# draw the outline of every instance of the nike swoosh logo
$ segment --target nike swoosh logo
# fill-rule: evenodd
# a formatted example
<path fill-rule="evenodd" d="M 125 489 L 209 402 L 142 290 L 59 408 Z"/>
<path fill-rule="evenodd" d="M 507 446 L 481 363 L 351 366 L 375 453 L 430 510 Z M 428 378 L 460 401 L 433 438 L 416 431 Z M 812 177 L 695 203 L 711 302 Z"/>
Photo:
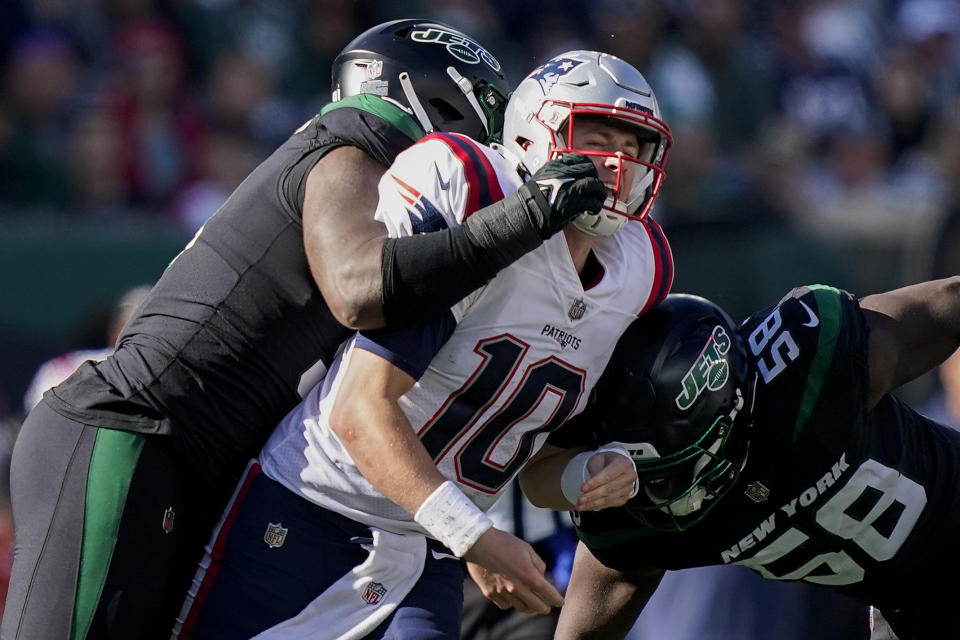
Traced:
<path fill-rule="evenodd" d="M 438 560 L 447 559 L 460 560 L 455 555 L 439 552 L 435 550 L 431 549 L 432 554 L 434 559 Z"/>
<path fill-rule="evenodd" d="M 808 327 L 815 327 L 819 325 L 819 320 L 810 307 L 801 300 L 797 300 L 800 304 L 807 312 L 809 316 L 810 320 L 807 322 L 803 323 L 803 326 Z"/>
<path fill-rule="evenodd" d="M 446 181 L 444 181 L 439 169 L 438 165 L 434 165 L 439 183 L 440 189 L 446 191 L 450 185 L 450 181 L 449 177 Z"/>

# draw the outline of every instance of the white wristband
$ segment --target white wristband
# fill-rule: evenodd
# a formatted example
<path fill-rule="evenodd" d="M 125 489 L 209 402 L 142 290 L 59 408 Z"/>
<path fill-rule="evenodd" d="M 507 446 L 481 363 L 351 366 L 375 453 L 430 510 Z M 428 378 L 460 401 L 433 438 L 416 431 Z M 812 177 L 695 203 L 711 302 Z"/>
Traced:
<path fill-rule="evenodd" d="M 413 518 L 434 538 L 446 546 L 458 557 L 462 557 L 485 531 L 493 526 L 492 520 L 463 493 L 453 482 L 448 480 L 435 489 L 420 506 Z"/>
<path fill-rule="evenodd" d="M 633 464 L 636 464 L 632 457 L 622 445 L 606 445 L 597 449 L 595 453 L 606 452 L 611 452 L 619 454 L 625 457 Z M 640 486 L 638 481 L 635 479 L 630 495 L 629 493 L 629 498 L 635 497 L 639 491 Z"/>
<path fill-rule="evenodd" d="M 561 476 L 561 489 L 564 496 L 570 503 L 575 505 L 581 494 L 581 487 L 591 476 L 587 467 L 588 460 L 596 454 L 607 452 L 617 453 L 624 456 L 633 463 L 633 459 L 623 447 L 615 445 L 606 445 L 595 450 L 584 452 L 576 455 L 567 463 Z M 629 498 L 635 497 L 639 490 L 639 483 L 635 480 Z"/>
<path fill-rule="evenodd" d="M 561 489 L 564 496 L 569 503 L 575 505 L 581 493 L 581 485 L 588 480 L 590 476 L 587 467 L 587 462 L 597 451 L 586 451 L 576 455 L 568 462 L 563 471 L 561 477 Z"/>

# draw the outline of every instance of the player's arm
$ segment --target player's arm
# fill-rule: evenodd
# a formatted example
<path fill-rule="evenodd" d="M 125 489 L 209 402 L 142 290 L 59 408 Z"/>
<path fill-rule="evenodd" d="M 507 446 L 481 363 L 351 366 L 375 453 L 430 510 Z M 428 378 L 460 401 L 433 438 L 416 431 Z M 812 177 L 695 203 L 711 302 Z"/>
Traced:
<path fill-rule="evenodd" d="M 536 506 L 558 510 L 594 511 L 624 505 L 633 493 L 637 478 L 636 467 L 628 455 L 610 450 L 567 449 L 545 444 L 529 461 L 519 475 L 519 484 L 527 498 Z"/>
<path fill-rule="evenodd" d="M 456 554 L 485 568 L 491 575 L 499 578 L 515 599 L 510 603 L 528 612 L 544 613 L 563 602 L 562 595 L 544 578 L 545 564 L 529 544 L 510 534 L 492 527 L 492 522 L 452 482 L 446 481 L 421 443 L 398 403 L 398 398 L 413 386 L 414 378 L 378 355 L 355 347 L 343 372 L 339 390 L 331 412 L 330 425 L 365 478 L 386 497 L 413 515 L 417 522 Z"/>
<path fill-rule="evenodd" d="M 380 261 L 385 228 L 373 218 L 378 200 L 377 184 L 386 169 L 359 148 L 343 145 L 331 151 L 317 162 L 308 174 L 303 204 L 304 245 L 311 272 L 327 304 L 336 318 L 344 325 L 355 328 L 383 326 L 381 301 L 382 283 Z"/>
<path fill-rule="evenodd" d="M 391 325 L 398 326 L 414 324 L 448 308 L 487 281 L 500 270 L 540 244 L 577 215 L 585 211 L 599 211 L 606 193 L 591 162 L 582 156 L 552 160 L 515 193 L 476 212 L 462 225 L 433 233 L 387 239 L 384 227 L 374 220 L 378 194 L 377 184 L 385 169 L 359 148 L 344 146 L 329 152 L 308 173 L 303 204 L 304 243 L 311 272 L 334 316 L 345 326 L 367 329 Z M 554 185 L 544 192 L 537 180 Z"/>
<path fill-rule="evenodd" d="M 869 356 L 869 380 L 868 407 L 873 407 L 883 395 L 937 366 L 960 346 L 960 277 L 954 277 L 921 283 L 863 298 L 860 303 L 870 332 L 868 352 Z"/>
<path fill-rule="evenodd" d="M 350 353 L 330 416 L 330 425 L 364 477 L 385 496 L 412 514 L 444 480 L 398 404 L 398 399 L 412 387 L 415 381 L 411 376 L 378 355 L 355 347 Z"/>
<path fill-rule="evenodd" d="M 581 541 L 577 549 L 571 577 L 554 640 L 612 640 L 625 637 L 658 585 L 663 575 L 663 570 L 636 570 L 629 573 L 605 567 Z"/>

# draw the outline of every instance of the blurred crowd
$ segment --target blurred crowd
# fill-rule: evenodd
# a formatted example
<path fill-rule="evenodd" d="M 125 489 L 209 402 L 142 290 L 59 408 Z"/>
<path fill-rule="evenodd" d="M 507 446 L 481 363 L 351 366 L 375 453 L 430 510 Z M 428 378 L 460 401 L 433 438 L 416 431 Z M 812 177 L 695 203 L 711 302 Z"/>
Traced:
<path fill-rule="evenodd" d="M 937 224 L 956 207 L 960 157 L 960 4 L 952 0 L 598 0 L 587 3 L 570 0 L 419 0 L 392 2 L 349 0 L 8 0 L 0 5 L 0 208 L 7 213 L 43 208 L 86 217 L 154 216 L 194 230 L 265 155 L 329 99 L 329 65 L 338 50 L 365 27 L 393 17 L 427 16 L 455 24 L 493 50 L 515 82 L 539 60 L 566 48 L 597 48 L 617 54 L 646 72 L 676 137 L 658 216 L 667 224 L 744 220 L 788 223 L 822 234 L 895 244 L 918 228 Z"/>

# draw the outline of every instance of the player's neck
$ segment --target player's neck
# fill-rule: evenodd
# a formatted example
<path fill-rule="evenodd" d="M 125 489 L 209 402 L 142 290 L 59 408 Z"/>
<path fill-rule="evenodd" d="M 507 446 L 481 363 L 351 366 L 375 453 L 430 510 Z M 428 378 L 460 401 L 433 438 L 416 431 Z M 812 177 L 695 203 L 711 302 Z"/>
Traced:
<path fill-rule="evenodd" d="M 568 225 L 563 230 L 569 251 L 575 268 L 578 274 L 582 274 L 588 258 L 596 239 L 595 237 L 584 233 Z"/>

